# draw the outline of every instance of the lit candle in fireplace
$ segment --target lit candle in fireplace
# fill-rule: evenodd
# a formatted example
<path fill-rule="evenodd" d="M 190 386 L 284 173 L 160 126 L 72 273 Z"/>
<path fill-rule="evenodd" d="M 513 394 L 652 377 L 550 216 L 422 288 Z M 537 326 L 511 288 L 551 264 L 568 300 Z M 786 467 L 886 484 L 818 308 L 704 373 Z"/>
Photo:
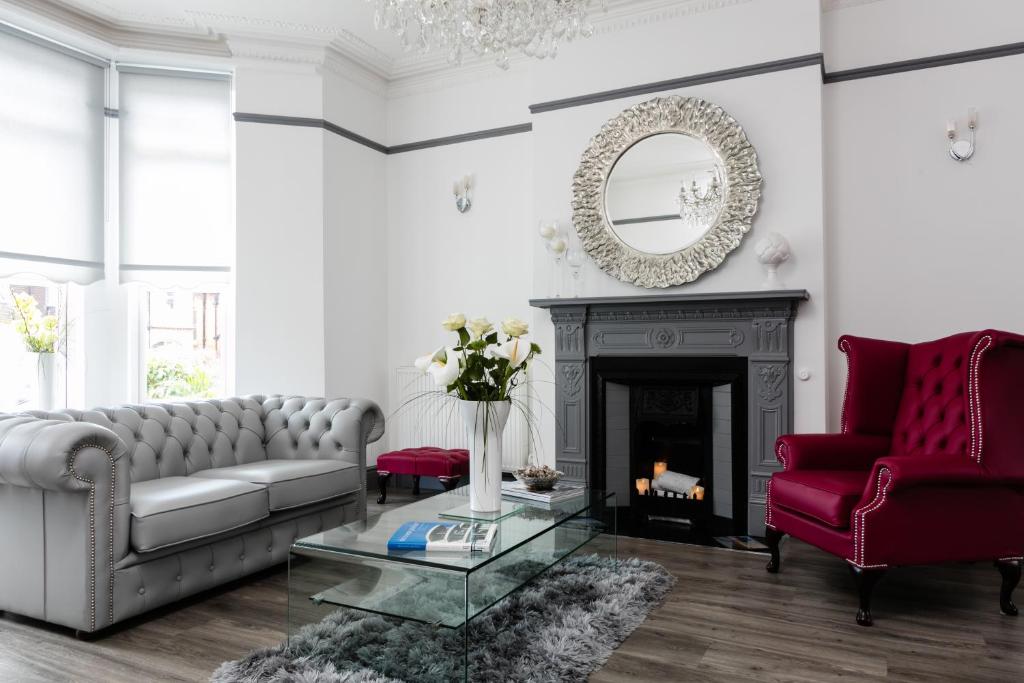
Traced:
<path fill-rule="evenodd" d="M 636 486 L 637 490 L 640 495 L 647 495 L 649 491 L 650 480 L 646 478 L 640 478 L 636 480 Z"/>
<path fill-rule="evenodd" d="M 653 477 L 657 478 L 663 474 L 667 471 L 667 462 L 663 461 L 658 461 L 654 462 Z"/>
<path fill-rule="evenodd" d="M 691 492 L 691 497 L 697 500 L 703 500 L 704 496 L 704 487 L 700 486 L 694 486 Z"/>

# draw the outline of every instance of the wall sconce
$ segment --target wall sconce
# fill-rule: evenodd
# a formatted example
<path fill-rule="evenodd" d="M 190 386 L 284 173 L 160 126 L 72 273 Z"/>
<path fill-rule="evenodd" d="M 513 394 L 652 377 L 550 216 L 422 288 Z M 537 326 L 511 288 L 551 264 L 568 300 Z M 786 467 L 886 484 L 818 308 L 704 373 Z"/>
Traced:
<path fill-rule="evenodd" d="M 967 123 L 969 130 L 969 140 L 963 139 L 957 139 L 956 120 L 951 120 L 947 122 L 947 136 L 949 140 L 949 153 L 952 159 L 961 162 L 965 161 L 971 158 L 975 151 L 975 132 L 977 125 L 977 110 L 971 107 L 968 111 Z"/>
<path fill-rule="evenodd" d="M 473 182 L 474 179 L 472 175 L 464 175 L 461 179 L 457 179 L 453 184 L 453 193 L 455 197 L 455 202 L 457 210 L 461 213 L 465 213 L 472 207 L 472 199 L 471 195 Z"/>

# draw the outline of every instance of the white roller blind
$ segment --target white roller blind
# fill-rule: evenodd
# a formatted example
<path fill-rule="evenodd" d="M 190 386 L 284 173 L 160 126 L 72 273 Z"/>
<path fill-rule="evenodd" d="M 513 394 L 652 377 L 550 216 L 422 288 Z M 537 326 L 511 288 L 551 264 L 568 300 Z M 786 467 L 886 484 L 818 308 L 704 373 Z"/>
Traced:
<path fill-rule="evenodd" d="M 119 67 L 120 191 L 120 268 L 122 281 L 145 281 L 161 285 L 194 286 L 199 283 L 228 281 L 234 253 L 234 233 L 232 213 L 230 81 L 224 76 L 167 71 L 135 70 Z"/>
<path fill-rule="evenodd" d="M 0 25 L 0 277 L 32 272 L 55 281 L 92 282 L 103 278 L 104 171 L 104 119 L 105 73 L 103 64 L 60 48 Z"/>

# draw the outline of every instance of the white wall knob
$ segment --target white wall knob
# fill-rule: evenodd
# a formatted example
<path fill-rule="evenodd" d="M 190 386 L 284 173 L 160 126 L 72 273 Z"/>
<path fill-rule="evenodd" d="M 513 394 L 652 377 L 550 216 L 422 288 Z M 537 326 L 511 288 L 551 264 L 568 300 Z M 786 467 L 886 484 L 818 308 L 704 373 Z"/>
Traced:
<path fill-rule="evenodd" d="M 800 368 L 796 376 L 802 381 L 806 381 L 810 379 L 811 373 L 809 369 L 805 368 Z"/>

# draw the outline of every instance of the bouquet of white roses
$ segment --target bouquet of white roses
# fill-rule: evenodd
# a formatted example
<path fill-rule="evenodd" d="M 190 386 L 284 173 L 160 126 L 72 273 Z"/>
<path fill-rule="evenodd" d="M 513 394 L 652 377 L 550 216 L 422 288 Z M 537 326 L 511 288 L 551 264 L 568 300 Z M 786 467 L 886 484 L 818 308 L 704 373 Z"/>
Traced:
<path fill-rule="evenodd" d="M 443 346 L 433 353 L 417 358 L 414 365 L 422 372 L 430 374 L 438 385 L 449 394 L 468 401 L 508 401 L 511 392 L 518 383 L 532 358 L 541 353 L 541 347 L 522 338 L 528 333 L 528 324 L 521 320 L 511 317 L 501 323 L 501 335 L 490 322 L 482 318 L 468 321 L 462 313 L 450 315 L 442 324 L 444 328 L 458 335 L 458 344 L 454 346 Z"/>

